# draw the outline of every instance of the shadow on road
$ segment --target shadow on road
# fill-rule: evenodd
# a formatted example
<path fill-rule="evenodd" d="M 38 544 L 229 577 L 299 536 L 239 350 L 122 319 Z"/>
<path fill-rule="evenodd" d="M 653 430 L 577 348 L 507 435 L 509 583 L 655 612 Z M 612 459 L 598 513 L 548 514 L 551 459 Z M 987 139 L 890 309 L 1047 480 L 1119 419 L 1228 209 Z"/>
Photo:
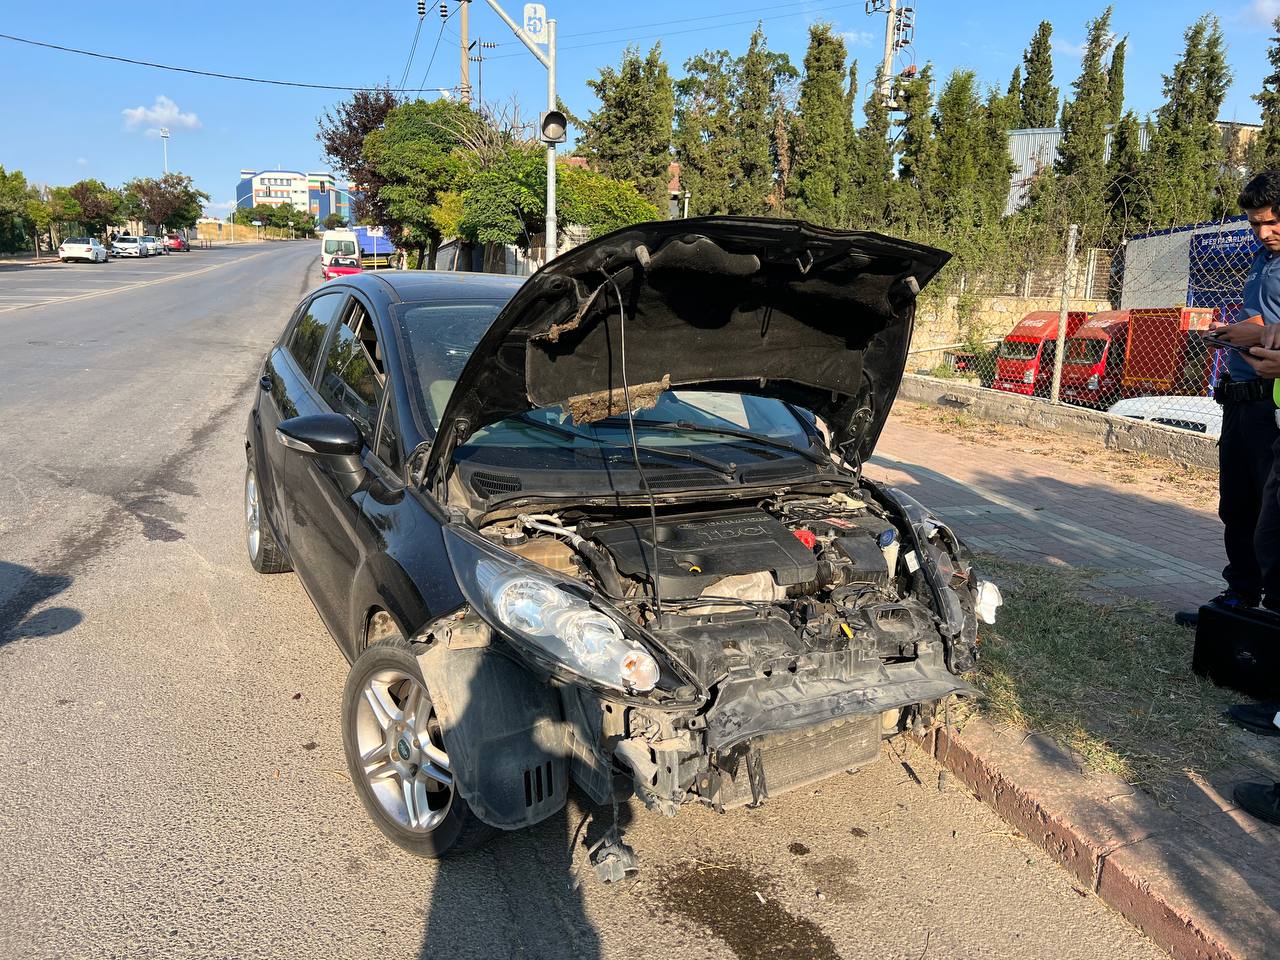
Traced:
<path fill-rule="evenodd" d="M 0 646 L 22 639 L 57 635 L 73 628 L 83 620 L 83 616 L 78 610 L 67 607 L 48 607 L 33 613 L 34 609 L 67 589 L 73 580 L 70 576 L 59 574 L 43 575 L 28 567 L 10 562 L 0 561 Z"/>
<path fill-rule="evenodd" d="M 600 838 L 611 819 L 608 808 L 594 808 L 579 794 L 572 803 L 541 823 L 521 831 L 499 834 L 480 850 L 459 857 L 438 861 L 419 957 L 423 960 L 488 960 L 495 957 L 526 957 L 541 960 L 598 960 L 602 955 L 601 937 L 586 914 L 580 884 L 597 883 L 586 850 Z M 620 808 L 620 817 L 625 823 L 628 808 Z"/>

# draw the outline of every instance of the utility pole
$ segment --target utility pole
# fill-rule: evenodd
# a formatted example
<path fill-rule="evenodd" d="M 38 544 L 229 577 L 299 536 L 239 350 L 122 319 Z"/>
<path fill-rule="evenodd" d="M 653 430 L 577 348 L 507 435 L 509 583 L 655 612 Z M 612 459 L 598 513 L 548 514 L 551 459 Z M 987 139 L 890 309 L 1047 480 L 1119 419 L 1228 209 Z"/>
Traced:
<path fill-rule="evenodd" d="M 910 46 L 914 38 L 914 7 L 907 5 L 899 7 L 899 0 L 867 0 L 866 11 L 868 15 L 886 13 L 885 35 L 878 93 L 888 109 L 893 110 L 898 106 L 892 101 L 894 68 L 894 56 L 898 51 Z"/>
<path fill-rule="evenodd" d="M 167 177 L 169 170 L 168 171 L 167 155 L 167 145 L 170 134 L 169 128 L 165 127 L 160 127 L 160 135 L 163 144 L 164 166 L 164 173 Z"/>
<path fill-rule="evenodd" d="M 545 231 L 546 261 L 554 259 L 558 252 L 557 235 L 558 227 L 556 209 L 556 144 L 566 140 L 567 119 L 557 108 L 556 91 L 556 19 L 546 19 L 544 5 L 531 3 L 525 6 L 526 27 L 519 26 L 502 8 L 497 0 L 486 0 L 487 4 L 503 20 L 516 36 L 548 71 L 548 105 L 540 120 L 540 136 L 546 146 L 547 177 Z M 537 45 L 544 41 L 548 48 L 545 54 Z"/>
<path fill-rule="evenodd" d="M 1074 287 L 1076 250 L 1079 225 L 1072 223 L 1069 228 L 1062 283 L 1062 287 L 1056 343 L 1056 352 L 1054 357 L 1050 395 L 1050 402 L 1056 405 L 1059 401 L 1062 369 L 1064 358 L 1067 327 L 1068 302 Z"/>
<path fill-rule="evenodd" d="M 486 42 L 478 39 L 470 44 L 470 49 L 477 49 L 477 53 L 470 57 L 470 61 L 477 64 L 477 102 L 480 112 L 484 112 L 483 89 L 483 64 L 485 60 L 484 50 L 497 48 L 498 44 L 493 42 Z"/>
<path fill-rule="evenodd" d="M 470 0 L 460 0 L 460 81 L 459 94 L 461 102 L 470 106 L 471 88 L 469 80 L 469 65 L 470 47 L 468 38 L 469 24 L 469 8 Z"/>

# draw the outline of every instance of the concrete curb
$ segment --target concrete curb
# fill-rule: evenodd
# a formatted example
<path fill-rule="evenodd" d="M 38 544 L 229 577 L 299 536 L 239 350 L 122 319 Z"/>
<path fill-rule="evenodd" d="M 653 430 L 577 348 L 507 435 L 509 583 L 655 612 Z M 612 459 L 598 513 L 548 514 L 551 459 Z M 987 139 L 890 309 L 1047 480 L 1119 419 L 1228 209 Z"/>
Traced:
<path fill-rule="evenodd" d="M 1121 914 L 1177 960 L 1237 960 L 1277 956 L 1280 949 L 1280 844 L 1271 833 L 1243 834 L 1250 826 L 1246 814 L 1239 833 L 1206 829 L 1209 818 L 1230 816 L 1229 802 L 1207 786 L 1200 807 L 1204 822 L 1159 807 L 1154 800 L 1115 777 L 1086 774 L 1072 757 L 1049 738 L 996 727 L 975 719 L 960 733 L 940 728 L 925 736 L 920 745 L 1005 820 L 1059 863 L 1084 887 Z"/>
<path fill-rule="evenodd" d="M 1044 400 L 984 388 L 965 382 L 940 379 L 913 374 L 905 374 L 898 392 L 898 398 L 923 403 L 962 409 L 967 413 L 990 421 L 1021 425 L 1043 432 L 1068 433 L 1095 439 L 1109 448 L 1148 454 L 1216 470 L 1218 466 L 1217 443 L 1215 439 L 1164 425 L 1134 420 L 1068 404 L 1053 405 Z"/>

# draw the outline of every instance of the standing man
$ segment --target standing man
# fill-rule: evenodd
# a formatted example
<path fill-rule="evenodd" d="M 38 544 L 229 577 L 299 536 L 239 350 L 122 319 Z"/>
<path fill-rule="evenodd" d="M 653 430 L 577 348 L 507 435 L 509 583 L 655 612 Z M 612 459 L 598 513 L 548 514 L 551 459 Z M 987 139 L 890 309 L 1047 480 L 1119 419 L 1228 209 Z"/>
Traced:
<path fill-rule="evenodd" d="M 1215 390 L 1215 399 L 1223 405 L 1223 422 L 1219 448 L 1219 515 L 1224 525 L 1224 544 L 1228 562 L 1222 573 L 1228 587 L 1212 601 L 1221 606 L 1236 608 L 1258 606 L 1263 596 L 1262 574 L 1254 542 L 1264 490 L 1273 462 L 1272 446 L 1280 435 L 1272 394 L 1273 380 L 1262 377 L 1244 357 L 1234 351 L 1225 351 L 1227 372 Z M 1237 200 L 1261 246 L 1254 259 L 1243 288 L 1243 321 L 1214 326 L 1212 335 L 1248 348 L 1261 344 L 1264 325 L 1280 323 L 1280 170 L 1267 170 L 1250 179 Z M 1193 626 L 1199 618 L 1196 611 L 1178 612 L 1176 621 Z"/>

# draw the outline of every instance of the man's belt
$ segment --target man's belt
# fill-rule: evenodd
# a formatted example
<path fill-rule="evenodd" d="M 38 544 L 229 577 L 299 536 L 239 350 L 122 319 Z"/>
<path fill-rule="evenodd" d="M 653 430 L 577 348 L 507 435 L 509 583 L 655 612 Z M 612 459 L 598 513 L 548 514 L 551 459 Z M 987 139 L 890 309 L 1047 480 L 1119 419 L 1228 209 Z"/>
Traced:
<path fill-rule="evenodd" d="M 1271 398 L 1272 394 L 1273 380 L 1258 378 L 1253 380 L 1236 381 L 1225 379 L 1219 383 L 1214 392 L 1214 397 L 1220 403 L 1238 403 Z"/>

